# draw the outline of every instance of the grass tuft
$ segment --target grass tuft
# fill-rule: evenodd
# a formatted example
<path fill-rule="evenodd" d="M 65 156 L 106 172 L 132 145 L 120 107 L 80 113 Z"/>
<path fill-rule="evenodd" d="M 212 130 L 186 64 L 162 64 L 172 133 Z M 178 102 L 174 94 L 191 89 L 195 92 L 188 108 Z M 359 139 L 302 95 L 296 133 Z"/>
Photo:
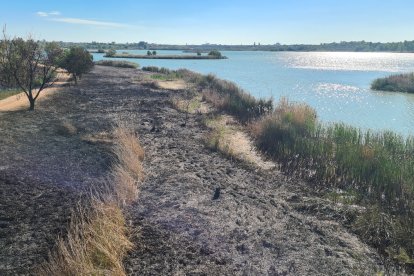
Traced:
<path fill-rule="evenodd" d="M 122 206 L 132 203 L 138 197 L 139 184 L 144 178 L 142 163 L 144 156 L 144 151 L 139 143 L 137 135 L 124 123 L 117 121 L 114 127 L 113 135 L 115 144 L 113 149 L 116 159 L 113 165 L 111 176 L 98 187 L 93 190 L 90 201 L 87 205 L 81 204 L 73 211 L 70 225 L 66 236 L 59 238 L 55 250 L 51 253 L 48 261 L 39 268 L 38 275 L 126 275 L 123 265 L 123 259 L 133 245 L 128 238 L 128 231 L 123 213 Z"/>

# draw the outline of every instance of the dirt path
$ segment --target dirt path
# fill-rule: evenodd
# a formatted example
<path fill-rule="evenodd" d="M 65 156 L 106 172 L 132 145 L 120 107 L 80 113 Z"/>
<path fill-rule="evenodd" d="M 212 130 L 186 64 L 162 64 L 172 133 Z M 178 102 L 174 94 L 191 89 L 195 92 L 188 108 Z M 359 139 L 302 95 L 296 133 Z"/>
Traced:
<path fill-rule="evenodd" d="M 7 221 L 7 234 L 0 236 L 0 274 L 8 275 L 23 274 L 45 257 L 51 246 L 50 240 L 60 228 L 59 219 L 50 219 L 49 227 L 41 228 L 42 220 L 26 210 L 37 210 L 36 206 L 43 205 L 41 215 L 50 218 L 61 215 L 53 206 L 56 201 L 70 205 L 72 201 L 60 192 L 63 187 L 74 187 L 79 190 L 85 189 L 104 176 L 111 160 L 106 136 L 115 117 L 133 122 L 145 148 L 147 177 L 142 186 L 139 200 L 128 210 L 129 222 L 132 230 L 141 230 L 134 238 L 136 248 L 124 261 L 129 275 L 341 275 L 372 274 L 380 270 L 378 257 L 373 250 L 333 219 L 340 217 L 341 213 L 328 203 L 314 196 L 307 188 L 307 184 L 297 180 L 289 180 L 271 169 L 265 171 L 230 160 L 206 148 L 202 141 L 209 131 L 202 123 L 205 113 L 190 114 L 186 128 L 181 126 L 185 119 L 185 114 L 171 107 L 172 92 L 168 90 L 151 88 L 136 81 L 136 76 L 143 73 L 137 70 L 96 66 L 92 73 L 85 76 L 78 87 L 64 88 L 64 93 L 57 93 L 41 102 L 34 116 L 21 111 L 3 113 L 0 128 L 2 132 L 0 139 L 0 165 L 5 175 L 20 175 L 26 189 L 30 189 L 30 179 L 51 189 L 51 193 L 33 192 L 21 197 L 15 192 L 17 180 L 11 184 L 4 181 L 1 187 L 8 200 L 0 202 L 8 210 L 13 210 L 19 200 L 24 200 L 23 206 L 13 217 L 24 216 L 28 224 L 16 235 L 8 230 L 19 227 L 18 221 Z M 17 247 L 25 243 L 21 236 L 30 237 L 30 248 L 23 251 L 3 250 Z M 29 198 L 39 195 L 40 199 L 50 201 L 49 205 Z M 38 141 L 44 141 L 42 147 L 33 146 L 33 136 Z M 0 235 L 4 220 L 0 212 Z M 68 131 L 67 125 L 71 124 L 76 131 Z M 174 97 L 183 91 L 175 90 Z"/>
<path fill-rule="evenodd" d="M 23 110 L 28 108 L 28 101 L 26 96 L 23 92 L 9 97 L 0 101 L 0 112 L 11 111 Z M 38 98 L 38 101 L 41 101 L 46 98 L 52 95 L 61 88 L 59 87 L 62 86 L 66 84 L 69 77 L 69 76 L 65 74 L 60 79 L 60 81 L 55 83 L 53 87 L 47 88 L 42 91 Z"/>

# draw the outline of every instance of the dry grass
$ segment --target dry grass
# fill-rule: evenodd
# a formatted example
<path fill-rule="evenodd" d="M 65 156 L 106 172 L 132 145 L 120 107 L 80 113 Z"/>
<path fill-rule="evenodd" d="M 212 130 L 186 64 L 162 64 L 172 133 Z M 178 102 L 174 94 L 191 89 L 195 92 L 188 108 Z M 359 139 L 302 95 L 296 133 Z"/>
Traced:
<path fill-rule="evenodd" d="M 94 199 L 90 208 L 78 207 L 72 218 L 66 238 L 59 238 L 56 249 L 53 254 L 51 254 L 49 262 L 41 267 L 39 273 L 41 275 L 125 275 L 122 260 L 128 250 L 132 248 L 132 244 L 127 237 L 127 230 L 124 217 L 120 208 L 115 202 L 107 202 Z"/>
<path fill-rule="evenodd" d="M 245 133 L 237 122 L 231 116 L 221 115 L 204 121 L 204 123 L 210 130 L 205 139 L 205 143 L 210 149 L 218 151 L 230 158 L 242 161 L 248 164 L 254 165 L 255 167 L 266 170 L 271 169 L 275 167 L 274 163 L 265 160 L 262 155 L 258 153 L 251 138 Z"/>
<path fill-rule="evenodd" d="M 161 81 L 161 80 L 157 82 L 159 87 L 162 89 L 175 90 L 182 90 L 186 88 L 187 86 L 187 84 L 182 80 L 169 80 Z"/>
<path fill-rule="evenodd" d="M 118 198 L 118 200 L 125 204 L 131 203 L 138 195 L 139 188 L 138 185 L 144 178 L 144 174 L 142 164 L 143 159 L 144 161 L 144 151 L 139 142 L 136 134 L 129 131 L 125 124 L 119 121 L 118 121 L 114 129 L 114 138 L 116 142 L 115 144 L 114 151 L 117 160 L 113 170 L 113 180 L 114 190 Z"/>
<path fill-rule="evenodd" d="M 113 151 L 116 157 L 110 177 L 105 181 L 102 186 L 93 190 L 90 204 L 86 207 L 80 205 L 73 213 L 67 235 L 63 238 L 59 238 L 55 251 L 50 254 L 49 261 L 41 266 L 38 272 L 39 275 L 126 275 L 124 269 L 122 260 L 127 252 L 134 246 L 128 239 L 128 231 L 122 210 L 122 206 L 130 203 L 138 197 L 139 184 L 144 178 L 142 163 L 144 156 L 144 151 L 139 143 L 137 135 L 129 130 L 127 125 L 118 121 L 115 125 L 113 134 L 115 146 Z"/>
<path fill-rule="evenodd" d="M 77 134 L 78 130 L 77 129 L 72 122 L 66 119 L 61 122 L 61 124 L 56 126 L 57 130 L 57 133 L 60 135 L 67 136 L 71 136 Z"/>
<path fill-rule="evenodd" d="M 182 112 L 193 113 L 206 113 L 206 109 L 208 109 L 209 108 L 204 105 L 206 104 L 203 104 L 201 95 L 198 95 L 193 98 L 189 99 L 184 99 L 177 97 L 173 97 L 171 101 L 172 104 L 174 108 Z"/>

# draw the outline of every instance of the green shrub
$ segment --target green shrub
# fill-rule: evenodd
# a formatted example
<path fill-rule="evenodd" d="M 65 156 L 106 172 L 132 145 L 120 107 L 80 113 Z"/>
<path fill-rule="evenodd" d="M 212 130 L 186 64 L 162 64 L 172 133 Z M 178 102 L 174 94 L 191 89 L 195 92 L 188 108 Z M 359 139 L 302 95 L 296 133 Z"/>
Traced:
<path fill-rule="evenodd" d="M 152 66 L 146 66 L 141 68 L 143 69 L 141 70 L 145 71 L 159 73 L 163 74 L 167 74 L 171 73 L 171 70 L 168 69 L 164 67 L 158 68 L 160 67 Z"/>
<path fill-rule="evenodd" d="M 93 61 L 93 57 L 86 49 L 79 47 L 73 47 L 66 51 L 64 57 L 61 62 L 60 66 L 68 71 L 73 77 L 77 84 L 77 79 L 82 77 L 82 75 L 88 72 L 92 69 L 94 65 Z"/>
<path fill-rule="evenodd" d="M 208 56 L 212 56 L 216 58 L 221 58 L 222 56 L 221 52 L 220 52 L 217 50 L 213 50 L 209 52 L 208 55 Z"/>
<path fill-rule="evenodd" d="M 201 79 L 198 79 L 198 83 L 203 92 L 204 98 L 220 109 L 228 112 L 237 117 L 241 122 L 247 122 L 258 118 L 272 111 L 273 107 L 273 99 L 260 99 L 258 100 L 233 83 L 228 81 L 222 80 L 217 78 L 213 75 L 208 75 Z"/>
<path fill-rule="evenodd" d="M 139 64 L 137 63 L 126 61 L 108 60 L 102 60 L 95 62 L 96 65 L 107 66 L 108 66 L 124 68 L 138 68 L 139 66 Z"/>

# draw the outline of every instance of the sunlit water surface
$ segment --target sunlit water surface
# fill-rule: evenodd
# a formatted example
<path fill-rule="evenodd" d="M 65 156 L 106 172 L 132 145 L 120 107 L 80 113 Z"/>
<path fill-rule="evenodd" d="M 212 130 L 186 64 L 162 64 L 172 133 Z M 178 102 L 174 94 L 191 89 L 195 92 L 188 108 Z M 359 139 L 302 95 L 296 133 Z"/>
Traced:
<path fill-rule="evenodd" d="M 404 135 L 414 134 L 414 94 L 383 92 L 374 91 L 370 90 L 370 83 L 376 78 L 398 73 L 414 71 L 414 54 L 384 53 L 352 53 L 304 52 L 244 52 L 230 51 L 222 53 L 230 59 L 220 60 L 170 60 L 126 59 L 130 61 L 137 62 L 142 66 L 162 66 L 172 69 L 185 68 L 202 73 L 212 73 L 221 78 L 233 81 L 256 97 L 272 97 L 276 100 L 282 97 L 287 97 L 290 101 L 305 102 L 317 110 L 319 119 L 326 123 L 333 122 L 342 122 L 365 129 L 386 130 L 392 130 Z M 156 51 L 160 54 L 183 54 L 179 51 Z M 94 60 L 104 59 L 102 54 L 94 54 Z M 146 53 L 146 51 L 128 51 L 132 53 Z"/>

